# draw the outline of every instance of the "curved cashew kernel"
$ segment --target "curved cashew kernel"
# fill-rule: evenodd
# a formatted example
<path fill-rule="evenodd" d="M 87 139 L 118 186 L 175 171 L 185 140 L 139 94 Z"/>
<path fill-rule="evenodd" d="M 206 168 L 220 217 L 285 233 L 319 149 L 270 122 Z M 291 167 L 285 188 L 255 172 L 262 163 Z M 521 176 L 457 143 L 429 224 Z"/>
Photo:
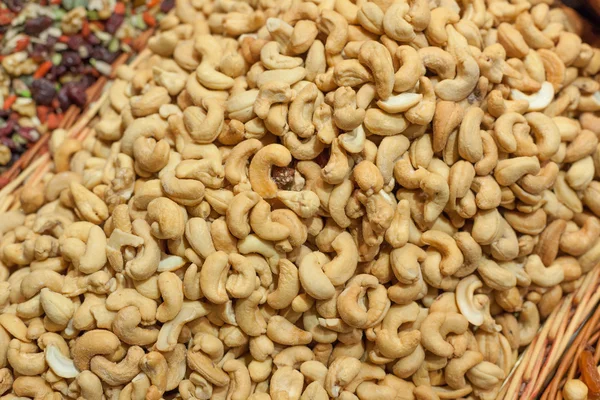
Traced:
<path fill-rule="evenodd" d="M 177 388 L 179 384 L 185 376 L 187 371 L 186 359 L 187 351 L 185 344 L 177 344 L 175 349 L 165 354 L 164 355 L 168 365 L 167 381 L 166 390 L 168 391 Z"/>
<path fill-rule="evenodd" d="M 402 45 L 397 48 L 395 54 L 396 58 L 400 61 L 401 66 L 395 74 L 394 91 L 397 92 L 403 92 L 413 89 L 421 76 L 425 75 L 425 66 L 421 61 L 419 54 L 414 48 L 406 45 Z"/>
<path fill-rule="evenodd" d="M 80 371 L 89 370 L 90 366 L 90 362 L 93 357 L 97 355 L 109 355 L 114 353 L 121 344 L 117 336 L 113 333 L 109 331 L 96 329 L 86 332 L 76 340 L 71 350 L 75 367 Z"/>
<path fill-rule="evenodd" d="M 460 101 L 466 98 L 473 90 L 477 84 L 479 77 L 479 67 L 475 59 L 464 51 L 462 51 L 457 54 L 457 76 L 453 79 L 446 79 L 438 83 L 434 89 L 436 94 L 444 100 L 453 101 Z"/>
<path fill-rule="evenodd" d="M 361 108 L 357 108 L 357 98 L 356 93 L 351 87 L 343 86 L 337 89 L 334 93 L 334 104 L 333 120 L 338 128 L 346 131 L 350 131 L 358 127 L 364 121 L 365 111 Z"/>
<path fill-rule="evenodd" d="M 358 60 L 370 70 L 374 78 L 377 94 L 380 100 L 387 100 L 393 91 L 395 79 L 392 58 L 386 47 L 375 41 L 367 41 L 361 47 L 358 56 Z"/>
<path fill-rule="evenodd" d="M 435 312 L 428 315 L 422 323 L 420 329 L 422 336 L 422 344 L 426 349 L 439 356 L 444 357 L 450 357 L 454 352 L 453 346 L 445 340 L 446 335 L 450 333 L 461 334 L 465 332 L 468 328 L 468 322 L 466 318 L 460 314 L 454 313 L 447 313 Z"/>
<path fill-rule="evenodd" d="M 267 324 L 264 317 L 261 313 L 258 307 L 259 303 L 262 299 L 262 295 L 259 291 L 255 291 L 248 297 L 237 301 L 235 305 L 235 310 L 236 320 L 238 323 L 240 328 L 247 334 L 251 336 L 260 336 L 266 332 Z"/>
<path fill-rule="evenodd" d="M 455 11 L 445 7 L 438 7 L 431 10 L 431 21 L 425 30 L 425 34 L 427 37 L 428 41 L 436 46 L 442 47 L 446 45 L 448 41 L 448 34 L 446 31 L 446 25 L 456 23 L 460 20 L 460 16 Z"/>
<path fill-rule="evenodd" d="M 408 243 L 410 231 L 410 208 L 408 200 L 402 198 L 398 203 L 391 223 L 385 234 L 385 240 L 395 249 L 401 248 Z"/>
<path fill-rule="evenodd" d="M 519 346 L 524 346 L 529 344 L 533 340 L 539 329 L 540 323 L 540 318 L 538 310 L 535 304 L 527 300 L 523 305 L 523 309 L 520 314 L 518 322 L 519 340 Z"/>
<path fill-rule="evenodd" d="M 255 288 L 256 284 L 256 273 L 252 261 L 245 257 L 238 254 L 233 253 L 229 255 L 229 262 L 234 272 L 238 272 L 232 274 L 227 278 L 226 287 L 227 292 L 234 298 L 245 298 L 251 295 Z"/>
<path fill-rule="evenodd" d="M 241 142 L 234 147 L 231 152 L 225 163 L 225 177 L 231 184 L 236 185 L 243 183 L 248 182 L 248 178 L 246 170 L 248 161 L 250 157 L 263 147 L 262 143 L 256 139 L 249 139 Z"/>
<path fill-rule="evenodd" d="M 269 392 L 272 399 L 282 399 L 286 398 L 291 399 L 299 399 L 302 391 L 304 377 L 300 372 L 290 367 L 285 366 L 285 367 L 280 368 L 272 375 L 269 386 Z"/>
<path fill-rule="evenodd" d="M 106 300 L 106 308 L 110 311 L 118 311 L 129 306 L 134 306 L 138 308 L 141 314 L 142 320 L 146 323 L 151 323 L 155 321 L 157 305 L 155 301 L 145 297 L 134 289 L 124 288 L 123 289 L 119 289 L 109 295 Z"/>
<path fill-rule="evenodd" d="M 472 382 L 475 386 L 486 389 L 490 389 L 497 388 L 506 377 L 505 371 L 500 367 L 487 361 L 483 361 L 483 362 L 468 370 L 466 375 L 470 382 Z"/>
<path fill-rule="evenodd" d="M 104 382 L 112 386 L 116 386 L 128 383 L 140 372 L 139 364 L 142 358 L 145 354 L 144 350 L 138 346 L 133 346 L 128 349 L 127 354 L 123 360 L 117 363 L 112 362 L 103 356 L 96 356 L 91 359 L 90 367 L 91 371 L 99 377 Z"/>
<path fill-rule="evenodd" d="M 63 378 L 75 378 L 79 373 L 72 360 L 68 357 L 63 354 L 56 345 L 51 345 L 46 347 L 45 351 L 44 351 L 48 365 L 52 370 L 57 375 Z"/>
<path fill-rule="evenodd" d="M 484 282 L 489 286 L 497 290 L 508 290 L 516 286 L 517 282 L 515 274 L 510 271 L 499 266 L 495 261 L 484 259 L 479 265 L 478 270 Z"/>
<path fill-rule="evenodd" d="M 392 113 L 397 113 L 404 112 L 416 105 L 420 102 L 424 95 L 421 94 L 405 92 L 395 96 L 389 97 L 386 101 L 378 100 L 377 105 L 382 109 L 387 112 Z"/>
<path fill-rule="evenodd" d="M 233 400 L 244 400 L 248 398 L 251 392 L 251 381 L 247 366 L 242 361 L 238 360 L 227 360 L 223 365 L 223 371 L 229 373 L 230 379 L 230 387 L 227 395 Z"/>
<path fill-rule="evenodd" d="M 270 70 L 285 69 L 291 69 L 296 67 L 300 67 L 303 63 L 302 59 L 298 57 L 292 57 L 281 54 L 280 45 L 276 41 L 272 41 L 263 46 L 260 52 L 260 59 L 264 66 Z M 269 21 L 273 25 L 271 18 Z"/>
<path fill-rule="evenodd" d="M 162 105 L 170 103 L 171 98 L 166 88 L 156 86 L 151 88 L 141 96 L 135 96 L 130 99 L 130 107 L 133 116 L 137 118 L 144 117 L 157 113 L 159 109 Z"/>
<path fill-rule="evenodd" d="M 494 176 L 499 184 L 503 186 L 508 186 L 516 182 L 524 176 L 528 174 L 536 175 L 540 170 L 540 165 L 538 157 L 516 157 L 514 158 L 499 161 L 494 172 Z"/>
<path fill-rule="evenodd" d="M 27 343 L 24 343 L 17 339 L 13 339 L 8 343 L 7 358 L 8 364 L 12 367 L 15 372 L 19 374 L 29 376 L 40 375 L 49 367 L 46 363 L 45 357 L 43 352 L 39 353 L 34 352 L 36 348 L 35 346 Z"/>
<path fill-rule="evenodd" d="M 238 242 L 238 251 L 242 254 L 257 253 L 263 256 L 267 261 L 272 270 L 276 271 L 276 267 L 279 260 L 280 259 L 280 255 L 273 245 L 269 242 L 263 240 L 254 234 L 250 234 L 245 238 L 239 241 Z"/>
<path fill-rule="evenodd" d="M 134 144 L 133 156 L 137 166 L 143 170 L 149 172 L 158 172 L 168 164 L 170 153 L 170 147 L 167 141 L 164 139 L 157 141 L 153 138 L 142 137 L 137 138 Z"/>
<path fill-rule="evenodd" d="M 528 214 L 517 212 L 509 211 L 504 214 L 506 221 L 517 231 L 525 234 L 536 235 L 542 232 L 545 228 L 547 219 L 546 214 L 543 209 L 538 209 L 537 211 Z"/>
<path fill-rule="evenodd" d="M 566 180 L 571 188 L 578 191 L 583 190 L 592 182 L 594 175 L 594 163 L 592 157 L 588 156 L 571 164 L 571 165 L 566 175 Z"/>
<path fill-rule="evenodd" d="M 363 151 L 365 147 L 366 141 L 366 133 L 362 124 L 350 132 L 339 135 L 337 143 L 345 150 L 349 153 L 355 154 Z"/>
<path fill-rule="evenodd" d="M 385 287 L 379 283 L 376 277 L 366 274 L 361 274 L 356 276 L 347 284 L 345 289 L 340 294 L 337 299 L 337 308 L 343 321 L 349 325 L 356 328 L 365 329 L 372 327 L 380 322 L 386 314 L 390 306 L 390 301 L 387 296 L 387 291 Z M 364 295 L 368 296 L 369 304 L 368 310 L 364 310 L 359 306 L 361 299 Z"/>
<path fill-rule="evenodd" d="M 43 288 L 40 292 L 40 304 L 48 318 L 53 322 L 60 326 L 66 326 L 73 315 L 75 308 L 72 301 L 59 293 L 54 292 L 47 288 Z"/>
<path fill-rule="evenodd" d="M 467 350 L 460 358 L 455 358 L 449 361 L 447 366 L 445 369 L 445 379 L 449 386 L 454 389 L 460 389 L 466 386 L 467 384 L 465 376 L 468 371 L 483 361 L 483 355 L 476 351 Z"/>
<path fill-rule="evenodd" d="M 157 329 L 145 329 L 138 326 L 142 321 L 141 313 L 135 306 L 128 306 L 121 309 L 114 318 L 111 325 L 114 332 L 123 342 L 133 345 L 147 345 L 156 342 L 159 333 Z"/>
<path fill-rule="evenodd" d="M 300 287 L 299 272 L 297 267 L 289 261 L 285 259 L 279 259 L 279 271 L 277 288 L 267 296 L 267 303 L 273 308 L 277 310 L 282 309 L 289 306 L 297 295 L 298 295 Z"/>
<path fill-rule="evenodd" d="M 428 197 L 428 199 L 425 203 L 424 208 L 424 218 L 426 222 L 431 222 L 436 221 L 441 214 L 448 202 L 450 195 L 450 193 L 447 181 L 441 176 L 434 173 L 429 173 L 420 183 L 420 187 Z"/>
<path fill-rule="evenodd" d="M 542 113 L 535 112 L 524 115 L 531 128 L 536 138 L 539 160 L 546 160 L 551 158 L 559 149 L 560 142 L 561 140 L 558 128 L 552 119 Z"/>
<path fill-rule="evenodd" d="M 539 91 L 530 95 L 526 95 L 517 89 L 511 89 L 511 98 L 514 100 L 523 100 L 527 101 L 529 105 L 527 111 L 540 111 L 545 109 L 551 103 L 554 98 L 554 89 L 553 85 L 548 81 L 543 82 Z"/>
<path fill-rule="evenodd" d="M 204 98 L 202 103 L 207 112 L 205 113 L 200 107 L 192 106 L 186 108 L 183 113 L 183 120 L 185 127 L 194 140 L 199 143 L 204 144 L 213 142 L 221 132 L 224 124 L 224 116 L 226 108 L 221 100 L 214 98 Z"/>
<path fill-rule="evenodd" d="M 348 40 L 348 23 L 345 18 L 338 13 L 332 10 L 325 9 L 321 11 L 321 13 L 317 21 L 318 28 L 327 35 L 327 40 L 325 44 L 325 49 L 327 53 L 333 55 L 341 53 Z"/>
<path fill-rule="evenodd" d="M 300 217 L 303 218 L 311 218 L 317 213 L 320 203 L 318 196 L 315 192 L 307 190 L 297 192 L 289 191 L 277 191 L 277 198 Z"/>
<path fill-rule="evenodd" d="M 483 148 L 482 139 L 480 135 L 480 127 L 484 114 L 483 110 L 477 107 L 470 107 L 467 111 L 461 124 L 458 136 L 458 150 L 460 155 L 466 160 L 472 163 L 478 162 L 483 156 Z"/>
<path fill-rule="evenodd" d="M 147 207 L 147 218 L 151 224 L 152 235 L 159 239 L 175 239 L 183 236 L 185 228 L 185 217 L 180 207 L 176 203 L 165 197 L 152 200 Z"/>
<path fill-rule="evenodd" d="M 377 108 L 369 108 L 365 115 L 364 125 L 371 133 L 382 136 L 391 136 L 399 134 L 406 130 L 409 125 L 404 117 L 400 114 L 389 114 Z"/>
<path fill-rule="evenodd" d="M 486 295 L 475 295 L 475 291 L 483 286 L 483 283 L 474 275 L 470 275 L 459 282 L 456 289 L 456 302 L 462 315 L 464 315 L 470 323 L 476 326 L 482 326 L 485 322 L 487 328 L 490 322 L 493 324 L 492 318 L 489 314 L 489 308 L 488 304 L 489 300 Z"/>
<path fill-rule="evenodd" d="M 394 249 L 390 254 L 390 260 L 393 272 L 400 283 L 407 284 L 411 284 L 418 280 L 420 276 L 420 269 L 421 271 L 420 263 L 425 262 L 426 255 L 425 251 L 411 243 L 408 243 L 401 247 Z"/>
<path fill-rule="evenodd" d="M 464 112 L 462 107 L 458 102 L 442 101 L 437 102 L 433 123 L 433 150 L 436 152 L 442 151 L 446 146 L 448 138 L 453 130 L 458 127 L 463 119 Z"/>
<path fill-rule="evenodd" d="M 270 318 L 268 322 L 266 331 L 267 335 L 273 342 L 289 346 L 301 345 L 310 343 L 312 340 L 312 334 L 297 327 L 283 317 L 278 315 L 275 315 Z"/>
<path fill-rule="evenodd" d="M 298 270 L 300 281 L 305 291 L 313 298 L 319 300 L 325 300 L 333 298 L 335 294 L 335 287 L 323 271 L 323 266 L 327 264 L 330 260 L 325 254 L 318 252 L 312 252 L 302 258 Z"/>
<path fill-rule="evenodd" d="M 175 274 L 171 272 L 163 272 L 158 277 L 158 285 L 164 302 L 157 308 L 156 319 L 161 322 L 166 322 L 175 318 L 181 309 L 184 297 L 182 289 L 183 285 L 181 279 Z"/>
<path fill-rule="evenodd" d="M 551 287 L 561 283 L 564 279 L 564 271 L 561 265 L 552 265 L 546 268 L 538 255 L 530 255 L 525 265 L 525 270 L 534 284 L 544 287 Z"/>
<path fill-rule="evenodd" d="M 135 235 L 143 239 L 144 243 L 142 248 L 133 259 L 126 263 L 125 268 L 128 275 L 134 279 L 141 280 L 149 278 L 157 269 L 160 261 L 160 249 L 156 240 L 150 233 L 150 228 L 147 222 L 137 218 L 132 224 L 133 232 Z"/>
<path fill-rule="evenodd" d="M 285 147 L 278 144 L 271 144 L 264 147 L 257 152 L 250 163 L 249 172 L 249 179 L 254 191 L 264 198 L 269 199 L 275 197 L 278 189 L 276 184 L 271 178 L 271 167 L 274 165 L 281 167 L 287 166 L 291 161 L 291 152 Z"/>
<path fill-rule="evenodd" d="M 416 321 L 419 313 L 419 307 L 413 302 L 406 305 L 393 305 L 384 318 L 380 329 L 376 331 L 376 348 L 383 356 L 391 358 L 402 358 L 407 356 L 414 352 L 419 345 L 421 338 L 421 332 L 418 330 L 404 330 L 399 332 L 400 327 L 404 324 L 410 323 Z"/>
<path fill-rule="evenodd" d="M 379 192 L 383 187 L 384 183 L 382 175 L 377 167 L 372 161 L 364 160 L 359 163 L 354 169 L 353 176 L 355 181 L 363 192 L 368 196 Z"/>
<path fill-rule="evenodd" d="M 134 144 L 138 137 L 152 137 L 158 140 L 163 139 L 168 127 L 168 123 L 161 118 L 159 114 L 153 114 L 146 117 L 136 119 L 130 124 L 126 128 L 121 139 L 121 144 L 120 151 L 125 154 L 131 156 L 133 155 Z"/>
<path fill-rule="evenodd" d="M 376 4 L 372 2 L 365 2 L 358 10 L 356 16 L 356 22 L 362 26 L 362 27 L 371 32 L 379 35 L 383 34 L 383 23 L 384 13 L 382 9 Z"/>
<path fill-rule="evenodd" d="M 226 289 L 226 282 L 230 266 L 227 254 L 221 251 L 217 251 L 207 257 L 200 271 L 200 284 L 202 292 L 208 300 L 216 304 L 225 304 L 229 299 Z"/>
<path fill-rule="evenodd" d="M 23 278 L 20 284 L 20 290 L 22 295 L 27 299 L 29 299 L 38 294 L 43 288 L 47 288 L 56 293 L 60 293 L 63 287 L 64 281 L 64 276 L 63 276 L 57 272 L 50 270 L 41 269 L 32 271 Z M 0 324 L 1 322 L 1 318 L 4 316 L 0 316 Z"/>
<path fill-rule="evenodd" d="M 317 87 L 314 83 L 309 82 L 298 92 L 296 96 L 291 102 L 289 106 L 288 119 L 290 130 L 302 138 L 309 138 L 314 134 L 315 128 L 312 120 L 319 92 Z"/>
<path fill-rule="evenodd" d="M 560 236 L 560 249 L 566 253 L 575 256 L 579 256 L 583 254 L 591 248 L 600 234 L 600 221 L 594 217 L 588 217 L 583 224 L 583 226 L 579 229 L 567 226 L 567 230 Z"/>
<path fill-rule="evenodd" d="M 355 271 L 358 261 L 358 250 L 353 238 L 348 232 L 343 232 L 332 241 L 331 245 L 337 254 L 332 260 L 323 266 L 323 270 L 325 274 L 329 279 L 333 285 L 339 285 L 344 283 L 351 278 Z"/>
<path fill-rule="evenodd" d="M 158 391 L 157 395 L 160 396 L 166 390 L 168 365 L 166 360 L 162 354 L 156 351 L 153 351 L 144 355 L 139 362 L 140 369 L 150 378 L 152 385 L 149 389 L 148 394 Z"/>
<path fill-rule="evenodd" d="M 294 100 L 296 94 L 295 91 L 290 88 L 289 84 L 283 82 L 273 81 L 262 85 L 258 93 L 253 109 L 257 116 L 262 119 L 266 119 L 273 104 L 283 103 L 285 104 Z"/>
<path fill-rule="evenodd" d="M 407 2 L 398 2 L 390 5 L 385 12 L 383 20 L 383 26 L 385 34 L 392 39 L 402 42 L 411 42 L 415 39 L 416 35 L 413 27 L 408 21 L 410 17 L 406 17 L 410 8 Z"/>
<path fill-rule="evenodd" d="M 359 373 L 361 368 L 361 362 L 357 359 L 352 357 L 342 356 L 334 360 L 329 367 L 325 380 L 325 388 L 330 396 L 335 398 L 339 397 L 344 387 L 348 385 Z"/>
<path fill-rule="evenodd" d="M 164 324 L 159 331 L 159 335 L 156 341 L 156 349 L 160 351 L 173 351 L 177 344 L 177 341 L 185 324 L 193 320 L 207 315 L 209 312 L 206 305 L 198 301 L 184 301 L 184 302 L 180 311 L 174 319 Z"/>
<path fill-rule="evenodd" d="M 250 214 L 250 224 L 254 232 L 260 237 L 265 240 L 276 241 L 286 240 L 290 235 L 290 230 L 287 226 L 271 220 L 271 207 L 268 202 L 261 199 L 254 206 Z"/>
<path fill-rule="evenodd" d="M 526 120 L 524 116 L 515 112 L 508 112 L 498 117 L 494 125 L 494 138 L 501 149 L 506 152 L 513 153 L 517 151 L 517 142 L 513 130 L 515 125 L 521 123 L 526 123 Z"/>
<path fill-rule="evenodd" d="M 456 75 L 456 59 L 449 53 L 440 48 L 431 46 L 417 50 L 424 66 L 437 74 L 441 79 L 453 79 Z"/>
<path fill-rule="evenodd" d="M 443 232 L 434 230 L 430 230 L 421 234 L 421 241 L 437 249 L 442 255 L 442 260 L 440 264 L 440 269 L 443 275 L 450 276 L 457 272 L 463 264 L 464 258 L 462 253 L 456 244 L 456 241 L 450 236 Z"/>
<path fill-rule="evenodd" d="M 419 103 L 406 111 L 405 115 L 407 120 L 416 125 L 424 126 L 428 124 L 433 120 L 436 104 L 436 99 L 433 85 L 430 79 L 424 76 L 419 78 L 418 91 L 423 97 Z M 412 136 L 407 131 L 406 136 Z M 415 133 L 414 136 L 418 136 L 421 133 Z M 422 132 L 420 130 L 416 132 Z"/>
<path fill-rule="evenodd" d="M 69 138 L 64 140 L 54 153 L 54 157 L 55 167 L 57 173 L 68 171 L 70 162 L 72 156 L 81 150 L 82 146 L 80 141 L 73 139 Z"/>
<path fill-rule="evenodd" d="M 71 182 L 69 187 L 78 213 L 83 219 L 98 225 L 105 221 L 110 216 L 106 205 L 97 195 L 90 191 L 82 185 L 76 182 Z"/>
<path fill-rule="evenodd" d="M 335 185 L 341 183 L 347 176 L 351 168 L 351 161 L 346 152 L 344 147 L 341 144 L 340 138 L 338 136 L 338 140 L 334 140 L 330 149 L 330 157 L 327 163 L 323 168 L 319 177 L 329 184 Z"/>
<path fill-rule="evenodd" d="M 227 226 L 232 234 L 239 239 L 242 239 L 249 235 L 252 229 L 249 223 L 249 217 L 250 211 L 261 199 L 257 193 L 250 191 L 246 191 L 236 195 L 230 203 L 226 215 Z"/>
<path fill-rule="evenodd" d="M 329 212 L 336 224 L 343 228 L 347 228 L 352 223 L 351 219 L 347 216 L 345 208 L 350 198 L 351 198 L 354 187 L 353 183 L 348 179 L 346 179 L 332 190 L 329 200 Z"/>
<path fill-rule="evenodd" d="M 41 377 L 20 376 L 13 381 L 12 388 L 14 392 L 17 396 L 22 396 L 28 398 L 32 398 L 35 400 L 42 400 L 47 398 L 52 395 L 53 391 L 49 383 Z"/>
<path fill-rule="evenodd" d="M 598 144 L 598 140 L 595 134 L 591 131 L 584 129 L 568 146 L 563 162 L 573 162 L 581 159 L 587 156 L 592 154 L 595 150 Z"/>

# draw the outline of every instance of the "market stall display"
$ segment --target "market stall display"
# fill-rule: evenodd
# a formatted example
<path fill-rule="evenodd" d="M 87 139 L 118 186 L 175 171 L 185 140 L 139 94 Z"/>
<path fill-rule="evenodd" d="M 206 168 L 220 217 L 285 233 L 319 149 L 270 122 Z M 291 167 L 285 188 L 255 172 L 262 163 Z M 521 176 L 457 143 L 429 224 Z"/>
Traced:
<path fill-rule="evenodd" d="M 108 89 L 71 129 L 53 131 L 48 151 L 0 192 L 1 284 L 7 294 L 0 301 L 0 363 L 5 393 L 31 397 L 133 397 L 142 392 L 146 398 L 323 399 L 530 399 L 541 393 L 572 336 L 599 301 L 600 219 L 599 81 L 600 51 L 581 41 L 572 12 L 543 3 L 390 1 L 255 2 L 179 0 L 133 65 L 118 67 Z"/>
<path fill-rule="evenodd" d="M 140 42 L 137 38 L 144 32 L 153 28 L 175 2 L 171 0 L 130 3 L 100 0 L 94 1 L 54 1 L 46 2 L 11 0 L 0 4 L 0 141 L 0 171 L 6 170 L 45 133 L 58 127 L 71 105 L 81 110 L 88 102 L 86 91 L 102 76 L 110 76 L 113 64 L 122 64 L 136 49 Z M 15 174 L 4 178 L 14 178 Z"/>

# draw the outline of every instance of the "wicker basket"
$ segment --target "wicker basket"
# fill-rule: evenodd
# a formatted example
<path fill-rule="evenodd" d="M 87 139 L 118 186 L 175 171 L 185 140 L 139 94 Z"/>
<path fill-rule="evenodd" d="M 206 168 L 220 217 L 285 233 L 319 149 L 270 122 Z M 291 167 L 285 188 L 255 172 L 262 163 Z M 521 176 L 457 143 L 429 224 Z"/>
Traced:
<path fill-rule="evenodd" d="M 564 369 L 568 369 L 572 362 L 567 360 L 571 354 L 571 360 L 575 355 L 579 355 L 583 349 L 581 345 L 586 329 L 590 330 L 590 338 L 595 332 L 597 341 L 600 336 L 600 326 L 597 322 L 600 318 L 600 311 L 596 310 L 597 306 L 600 301 L 600 269 L 596 267 L 586 275 L 581 286 L 576 291 L 565 296 L 559 305 L 546 320 L 535 338 L 525 351 L 521 355 L 513 370 L 505 382 L 497 399 L 537 399 L 545 389 L 543 399 L 552 400 L 560 398 L 553 394 L 548 394 L 550 387 L 547 382 L 553 375 L 560 361 L 560 365 L 552 384 L 557 380 L 564 384 Z M 592 313 L 594 313 L 584 329 L 579 330 Z M 588 327 L 591 322 L 595 323 L 593 328 Z M 573 336 L 580 333 L 573 342 Z M 597 351 L 597 358 L 600 356 Z"/>
<path fill-rule="evenodd" d="M 595 352 L 594 356 L 597 364 L 600 359 L 600 309 L 596 307 L 596 302 L 593 305 L 593 312 L 581 329 L 573 338 L 569 349 L 562 356 L 554 377 L 542 388 L 544 390 L 540 399 L 545 400 L 562 400 L 562 389 L 565 383 L 570 379 L 576 378 L 580 376 L 579 365 L 579 358 L 588 344 L 595 348 Z M 599 294 L 595 293 L 595 299 Z M 592 307 L 591 303 L 588 308 Z"/>

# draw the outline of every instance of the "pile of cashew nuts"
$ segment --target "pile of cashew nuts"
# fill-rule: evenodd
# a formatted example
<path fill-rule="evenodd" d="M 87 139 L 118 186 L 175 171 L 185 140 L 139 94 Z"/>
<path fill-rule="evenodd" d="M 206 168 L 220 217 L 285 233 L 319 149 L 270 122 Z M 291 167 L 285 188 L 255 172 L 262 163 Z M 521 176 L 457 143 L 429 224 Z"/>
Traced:
<path fill-rule="evenodd" d="M 18 193 L 21 209 L 0 214 L 0 399 L 155 400 L 159 399 L 296 400 L 380 400 L 495 399 L 520 352 L 533 340 L 542 322 L 566 294 L 575 291 L 600 260 L 600 118 L 599 51 L 581 42 L 571 13 L 544 0 L 239 0 L 179 0 L 148 44 L 151 54 L 135 68 L 120 66 L 90 137 L 81 142 L 57 129 L 49 142 L 54 166 L 38 185 L 28 184 Z"/>

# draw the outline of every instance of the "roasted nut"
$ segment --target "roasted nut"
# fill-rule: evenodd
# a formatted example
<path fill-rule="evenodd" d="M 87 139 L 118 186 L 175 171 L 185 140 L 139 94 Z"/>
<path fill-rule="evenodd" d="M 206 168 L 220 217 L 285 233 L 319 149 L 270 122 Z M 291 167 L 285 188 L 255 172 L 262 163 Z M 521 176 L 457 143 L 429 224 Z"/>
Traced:
<path fill-rule="evenodd" d="M 567 10 L 549 2 L 382 0 L 272 1 L 176 0 L 175 10 L 164 17 L 136 66 L 120 67 L 89 137 L 82 142 L 58 128 L 50 138 L 51 172 L 33 175 L 3 205 L 0 221 L 0 394 L 7 398 L 161 399 L 179 395 L 183 399 L 290 399 L 496 398 L 519 355 L 566 294 L 585 286 L 586 276 L 600 261 L 600 153 L 596 112 L 600 110 L 600 52 L 581 42 Z M 24 51 L 3 58 L 4 69 L 13 76 L 35 72 Z M 66 33 L 78 33 L 84 25 L 85 10 L 77 6 L 60 21 Z M 579 381 L 568 381 L 563 397 L 586 396 Z M 26 99 L 13 104 L 13 111 L 34 115 L 33 103 Z M 505 397 L 517 398 L 519 388 L 507 384 Z"/>

